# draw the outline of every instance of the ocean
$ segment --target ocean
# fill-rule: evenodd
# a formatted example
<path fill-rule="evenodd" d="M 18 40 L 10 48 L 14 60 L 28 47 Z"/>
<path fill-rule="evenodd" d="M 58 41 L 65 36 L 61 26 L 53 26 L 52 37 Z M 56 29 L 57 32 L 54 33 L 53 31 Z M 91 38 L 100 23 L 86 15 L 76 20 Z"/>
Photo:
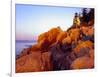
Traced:
<path fill-rule="evenodd" d="M 24 48 L 28 48 L 37 43 L 36 41 L 16 41 L 15 47 L 16 49 L 15 48 L 16 52 L 16 56 L 19 55 Z"/>

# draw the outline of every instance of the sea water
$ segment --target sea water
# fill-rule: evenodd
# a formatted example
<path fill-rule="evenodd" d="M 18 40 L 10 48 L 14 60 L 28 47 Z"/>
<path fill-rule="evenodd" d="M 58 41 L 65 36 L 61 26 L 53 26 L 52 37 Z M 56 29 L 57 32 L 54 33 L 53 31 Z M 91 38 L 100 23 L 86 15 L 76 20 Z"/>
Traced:
<path fill-rule="evenodd" d="M 20 54 L 22 50 L 26 48 L 30 48 L 32 45 L 36 44 L 36 41 L 16 41 L 15 47 L 16 49 L 15 48 L 16 52 L 16 56 Z"/>

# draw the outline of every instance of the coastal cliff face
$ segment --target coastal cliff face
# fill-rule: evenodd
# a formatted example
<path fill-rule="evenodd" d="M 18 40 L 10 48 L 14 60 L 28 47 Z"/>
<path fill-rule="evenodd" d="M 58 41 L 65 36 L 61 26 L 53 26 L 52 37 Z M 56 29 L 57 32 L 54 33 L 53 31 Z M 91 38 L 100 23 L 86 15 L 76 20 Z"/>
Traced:
<path fill-rule="evenodd" d="M 16 60 L 16 71 L 17 73 L 26 72 L 32 72 L 49 71 L 63 70 L 80 69 L 87 69 L 94 68 L 94 21 L 93 19 L 89 21 L 88 24 L 84 22 L 85 23 L 81 23 L 79 27 L 75 27 L 74 25 L 67 30 L 65 31 L 61 30 L 61 28 L 60 27 L 54 28 L 38 36 L 38 40 L 37 44 L 36 44 L 29 48 L 24 49 Z"/>
<path fill-rule="evenodd" d="M 80 28 L 73 28 L 68 31 L 63 31 L 59 28 L 54 28 L 47 32 L 42 34 L 38 37 L 38 43 L 30 48 L 24 49 L 19 56 L 16 61 L 16 72 L 28 72 L 45 71 L 61 70 L 78 69 L 84 69 L 93 68 L 94 66 L 94 26 L 92 26 L 93 24 L 90 26 L 80 26 Z"/>

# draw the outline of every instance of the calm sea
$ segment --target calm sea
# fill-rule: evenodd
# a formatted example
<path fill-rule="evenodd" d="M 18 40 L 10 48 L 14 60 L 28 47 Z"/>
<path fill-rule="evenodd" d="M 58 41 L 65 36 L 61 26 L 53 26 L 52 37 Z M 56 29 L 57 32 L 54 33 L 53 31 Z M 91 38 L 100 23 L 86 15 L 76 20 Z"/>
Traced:
<path fill-rule="evenodd" d="M 28 48 L 37 43 L 36 41 L 16 41 L 16 56 L 19 55 L 24 48 Z"/>

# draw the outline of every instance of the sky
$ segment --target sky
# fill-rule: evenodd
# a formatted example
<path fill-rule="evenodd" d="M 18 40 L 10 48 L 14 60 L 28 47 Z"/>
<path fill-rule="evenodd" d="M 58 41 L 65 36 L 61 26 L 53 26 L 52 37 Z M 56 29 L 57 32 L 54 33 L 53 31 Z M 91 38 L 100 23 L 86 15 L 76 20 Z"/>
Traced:
<path fill-rule="evenodd" d="M 72 25 L 73 21 L 74 14 L 77 12 L 78 13 L 80 13 L 82 10 L 82 8 L 70 7 L 61 7 L 51 6 L 31 5 L 20 4 L 16 4 L 16 8 L 15 6 L 16 12 L 16 40 L 28 40 L 37 39 L 37 37 L 38 35 L 47 31 L 54 27 L 56 27 L 60 26 L 62 28 L 60 29 L 66 30 Z"/>

